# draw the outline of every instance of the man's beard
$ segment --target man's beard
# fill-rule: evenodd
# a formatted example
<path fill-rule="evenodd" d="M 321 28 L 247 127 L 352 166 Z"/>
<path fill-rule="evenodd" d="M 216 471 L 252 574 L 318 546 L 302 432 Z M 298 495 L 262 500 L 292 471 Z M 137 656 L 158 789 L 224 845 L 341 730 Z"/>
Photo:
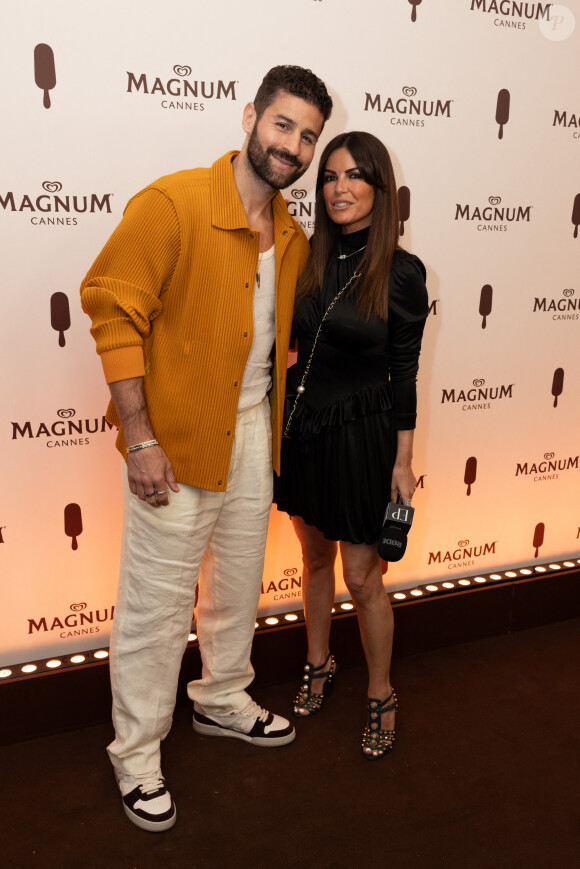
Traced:
<path fill-rule="evenodd" d="M 282 189 L 291 185 L 303 175 L 307 168 L 294 156 L 283 149 L 270 148 L 264 149 L 259 141 L 256 131 L 257 123 L 249 137 L 247 154 L 250 165 L 257 177 L 274 189 Z M 278 171 L 271 165 L 270 155 L 275 155 L 296 167 L 294 173 L 288 174 L 282 170 Z"/>

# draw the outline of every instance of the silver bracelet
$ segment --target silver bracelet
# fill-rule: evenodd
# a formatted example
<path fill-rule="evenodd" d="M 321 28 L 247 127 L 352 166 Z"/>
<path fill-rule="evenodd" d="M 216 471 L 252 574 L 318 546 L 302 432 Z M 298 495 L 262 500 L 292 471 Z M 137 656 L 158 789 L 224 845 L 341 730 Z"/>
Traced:
<path fill-rule="evenodd" d="M 158 441 L 154 439 L 147 441 L 143 442 L 127 447 L 127 453 L 131 453 L 139 450 L 158 445 Z"/>

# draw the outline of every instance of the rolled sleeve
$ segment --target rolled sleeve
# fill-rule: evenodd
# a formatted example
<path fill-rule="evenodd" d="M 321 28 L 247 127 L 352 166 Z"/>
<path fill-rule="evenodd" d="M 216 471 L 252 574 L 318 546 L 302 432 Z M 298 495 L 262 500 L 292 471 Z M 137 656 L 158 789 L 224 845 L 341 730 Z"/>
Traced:
<path fill-rule="evenodd" d="M 81 301 L 83 309 L 92 319 L 91 333 L 95 339 L 97 353 L 101 356 L 107 382 L 143 375 L 143 343 L 149 334 L 153 320 L 161 313 L 163 291 L 171 280 L 179 254 L 180 246 L 179 224 L 172 201 L 162 192 L 153 188 L 147 188 L 132 199 L 128 204 L 122 220 L 91 267 L 81 286 Z"/>

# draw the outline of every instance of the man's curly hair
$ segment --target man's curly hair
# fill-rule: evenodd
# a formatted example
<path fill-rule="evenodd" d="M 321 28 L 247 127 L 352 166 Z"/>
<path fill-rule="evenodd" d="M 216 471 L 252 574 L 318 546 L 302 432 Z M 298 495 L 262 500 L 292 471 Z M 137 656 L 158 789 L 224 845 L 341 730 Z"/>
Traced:
<path fill-rule="evenodd" d="M 311 70 L 295 65 L 280 65 L 270 69 L 263 79 L 254 99 L 254 104 L 258 121 L 266 108 L 273 102 L 280 91 L 284 91 L 302 99 L 318 108 L 326 122 L 331 115 L 332 107 L 332 100 L 323 81 L 316 76 Z"/>

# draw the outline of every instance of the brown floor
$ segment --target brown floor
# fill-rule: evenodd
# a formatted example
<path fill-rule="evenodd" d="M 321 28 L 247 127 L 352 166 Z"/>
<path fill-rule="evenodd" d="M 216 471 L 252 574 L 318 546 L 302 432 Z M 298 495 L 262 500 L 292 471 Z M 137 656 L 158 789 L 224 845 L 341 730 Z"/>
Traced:
<path fill-rule="evenodd" d="M 164 771 L 178 807 L 178 824 L 166 834 L 147 834 L 135 828 L 125 818 L 103 748 L 111 736 L 110 725 L 101 725 L 0 748 L 0 767 L 2 771 L 0 864 L 8 869 L 148 869 L 152 867 L 219 869 L 386 867 L 393 869 L 545 869 L 573 869 L 580 865 L 580 696 L 579 692 L 580 620 L 572 620 L 398 659 L 392 672 L 400 703 L 395 752 L 378 763 L 367 763 L 360 755 L 359 740 L 365 691 L 365 673 L 361 667 L 342 671 L 322 713 L 309 721 L 297 721 L 298 737 L 292 745 L 279 749 L 258 749 L 236 740 L 201 737 L 192 732 L 189 707 L 178 706 L 173 729 L 164 746 Z M 287 711 L 297 684 L 261 689 L 255 698 L 277 712 Z"/>

